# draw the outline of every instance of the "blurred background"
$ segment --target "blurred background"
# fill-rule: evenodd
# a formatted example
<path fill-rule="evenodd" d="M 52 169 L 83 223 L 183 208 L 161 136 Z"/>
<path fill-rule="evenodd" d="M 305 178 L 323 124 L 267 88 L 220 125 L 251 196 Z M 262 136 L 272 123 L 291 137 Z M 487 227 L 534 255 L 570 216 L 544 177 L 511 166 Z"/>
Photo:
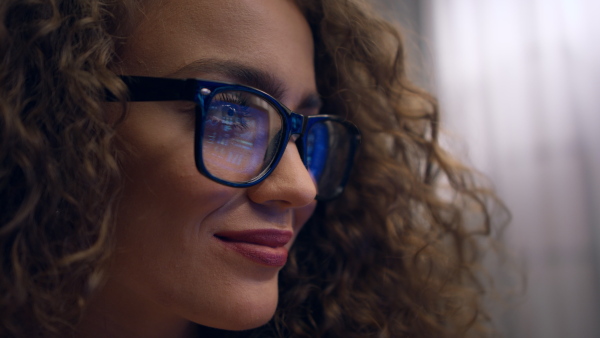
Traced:
<path fill-rule="evenodd" d="M 444 142 L 469 163 L 487 175 L 513 214 L 513 220 L 501 238 L 519 268 L 526 272 L 526 290 L 508 300 L 506 309 L 496 309 L 496 324 L 505 337 L 600 337 L 600 4 L 599 0 L 375 0 L 376 5 L 385 16 L 400 23 L 409 49 L 410 77 L 439 98 L 443 116 Z"/>

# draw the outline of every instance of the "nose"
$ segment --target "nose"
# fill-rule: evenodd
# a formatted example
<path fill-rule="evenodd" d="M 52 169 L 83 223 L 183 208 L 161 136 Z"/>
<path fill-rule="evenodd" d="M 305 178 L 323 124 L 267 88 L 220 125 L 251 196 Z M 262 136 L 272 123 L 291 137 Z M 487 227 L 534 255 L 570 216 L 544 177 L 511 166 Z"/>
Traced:
<path fill-rule="evenodd" d="M 317 190 L 314 182 L 303 163 L 301 159 L 296 145 L 291 141 L 287 145 L 281 159 L 274 171 L 262 182 L 254 186 L 247 188 L 247 193 L 250 199 L 255 203 L 276 205 L 283 208 L 298 208 L 303 207 L 315 201 Z"/>

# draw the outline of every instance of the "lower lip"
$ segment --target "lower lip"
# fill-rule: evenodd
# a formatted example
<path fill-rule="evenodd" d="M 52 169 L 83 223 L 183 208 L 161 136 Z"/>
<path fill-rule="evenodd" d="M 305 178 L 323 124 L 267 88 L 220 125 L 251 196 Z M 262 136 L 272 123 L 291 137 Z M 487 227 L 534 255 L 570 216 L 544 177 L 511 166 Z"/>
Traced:
<path fill-rule="evenodd" d="M 279 247 L 275 248 L 242 242 L 229 242 L 220 240 L 226 247 L 259 264 L 272 267 L 281 267 L 285 265 L 287 261 L 288 253 L 287 249 L 283 247 Z"/>

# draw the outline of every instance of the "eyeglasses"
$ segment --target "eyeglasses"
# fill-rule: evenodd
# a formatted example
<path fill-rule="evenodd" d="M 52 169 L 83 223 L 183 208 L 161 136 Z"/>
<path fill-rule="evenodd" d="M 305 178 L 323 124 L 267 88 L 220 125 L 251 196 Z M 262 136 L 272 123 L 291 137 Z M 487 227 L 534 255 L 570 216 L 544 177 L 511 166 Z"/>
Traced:
<path fill-rule="evenodd" d="M 356 126 L 340 117 L 333 115 L 304 116 L 293 112 L 271 96 L 260 90 L 247 86 L 195 79 L 177 79 L 131 76 L 120 76 L 130 91 L 128 101 L 192 101 L 196 103 L 195 135 L 195 163 L 199 172 L 213 181 L 232 187 L 249 187 L 259 183 L 269 176 L 277 166 L 292 135 L 299 135 L 295 142 L 302 160 L 315 183 L 317 190 L 316 200 L 332 199 L 342 192 L 348 178 L 360 140 L 360 133 Z"/>

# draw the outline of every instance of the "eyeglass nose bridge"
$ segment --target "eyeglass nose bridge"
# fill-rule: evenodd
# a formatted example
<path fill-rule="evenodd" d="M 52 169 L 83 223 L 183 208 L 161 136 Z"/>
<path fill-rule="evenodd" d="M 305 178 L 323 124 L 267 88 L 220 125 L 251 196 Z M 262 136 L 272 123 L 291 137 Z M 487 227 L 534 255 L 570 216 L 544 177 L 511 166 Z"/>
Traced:
<path fill-rule="evenodd" d="M 290 112 L 289 125 L 290 123 L 290 135 L 302 135 L 304 131 L 305 118 L 306 117 L 298 113 Z"/>
<path fill-rule="evenodd" d="M 289 111 L 289 127 L 290 131 L 289 135 L 294 141 L 298 150 L 301 159 L 306 168 L 307 165 L 307 160 L 305 154 L 305 141 L 303 136 L 307 123 L 307 118 L 303 115 Z M 293 138 L 294 135 L 297 135 L 297 137 Z"/>

